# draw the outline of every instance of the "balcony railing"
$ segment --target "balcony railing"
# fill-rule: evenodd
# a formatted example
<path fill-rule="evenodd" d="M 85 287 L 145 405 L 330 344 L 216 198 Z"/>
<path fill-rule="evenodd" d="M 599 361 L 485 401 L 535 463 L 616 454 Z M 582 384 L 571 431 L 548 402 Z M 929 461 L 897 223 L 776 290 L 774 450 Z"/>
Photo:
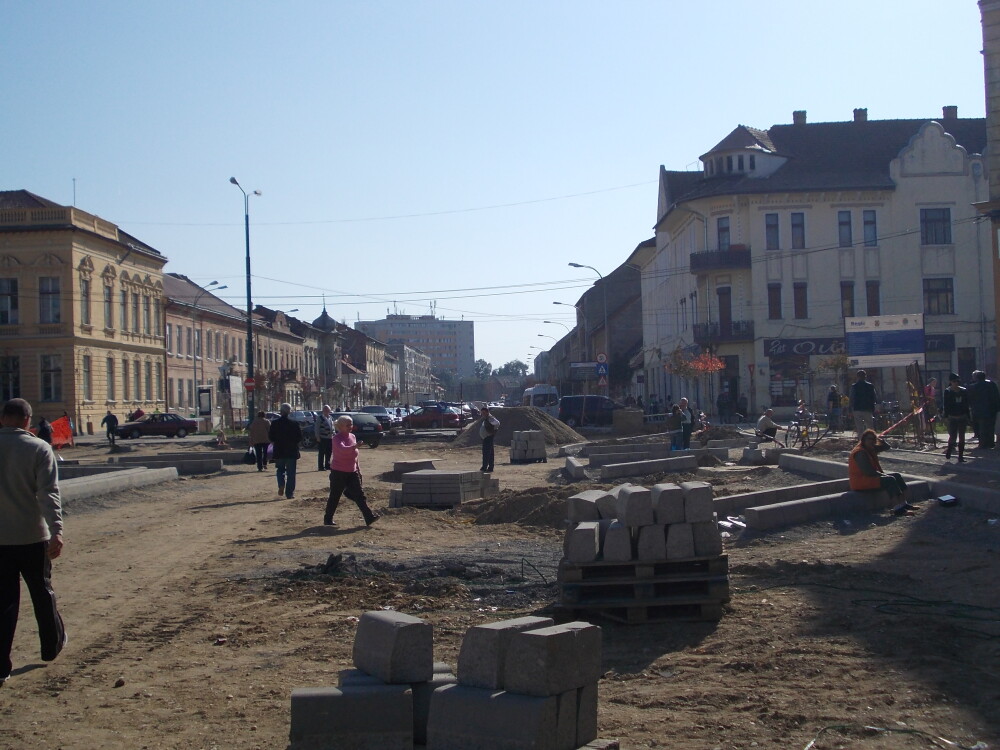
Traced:
<path fill-rule="evenodd" d="M 726 323 L 714 322 L 694 324 L 693 328 L 694 340 L 700 346 L 715 343 L 754 341 L 754 320 L 739 320 Z"/>
<path fill-rule="evenodd" d="M 697 252 L 690 255 L 690 272 L 697 273 L 714 270 L 729 269 L 733 268 L 740 269 L 751 267 L 751 255 L 749 246 L 732 246 L 729 250 L 717 250 Z"/>

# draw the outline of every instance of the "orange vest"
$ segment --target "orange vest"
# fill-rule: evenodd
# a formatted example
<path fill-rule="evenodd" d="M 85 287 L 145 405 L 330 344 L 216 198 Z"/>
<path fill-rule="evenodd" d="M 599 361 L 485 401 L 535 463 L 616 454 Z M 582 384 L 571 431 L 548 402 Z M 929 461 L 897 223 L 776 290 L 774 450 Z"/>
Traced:
<path fill-rule="evenodd" d="M 877 476 L 869 476 L 863 473 L 856 460 L 857 454 L 865 450 L 859 443 L 851 452 L 849 458 L 849 485 L 851 490 L 872 490 L 881 488 L 881 479 Z M 874 469 L 881 473 L 881 467 L 876 454 L 869 451 L 868 456 Z"/>

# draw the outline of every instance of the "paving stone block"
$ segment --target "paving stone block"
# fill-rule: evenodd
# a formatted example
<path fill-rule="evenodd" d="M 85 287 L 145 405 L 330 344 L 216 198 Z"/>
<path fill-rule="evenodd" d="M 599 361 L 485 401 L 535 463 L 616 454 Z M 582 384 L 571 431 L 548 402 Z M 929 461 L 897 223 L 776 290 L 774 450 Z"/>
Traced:
<path fill-rule="evenodd" d="M 685 522 L 690 523 L 712 520 L 714 511 L 712 486 L 705 482 L 684 482 L 679 485 L 684 492 L 685 504 Z"/>
<path fill-rule="evenodd" d="M 605 561 L 628 561 L 633 559 L 633 546 L 631 529 L 615 519 L 608 527 L 606 532 L 603 546 L 601 551 L 602 557 Z"/>
<path fill-rule="evenodd" d="M 646 561 L 666 559 L 666 526 L 662 524 L 653 524 L 638 528 L 637 559 Z"/>
<path fill-rule="evenodd" d="M 569 750 L 575 750 L 578 746 L 576 739 L 578 720 L 578 689 L 568 691 L 557 696 L 557 718 L 555 744 L 554 748 L 565 748 Z"/>
<path fill-rule="evenodd" d="M 566 556 L 571 562 L 578 563 L 592 562 L 597 559 L 600 551 L 599 540 L 599 523 L 595 521 L 583 521 L 572 527 L 567 537 L 567 543 Z"/>
<path fill-rule="evenodd" d="M 517 618 L 475 626 L 467 630 L 463 639 L 458 662 L 458 673 L 461 684 L 473 687 L 496 690 L 503 689 L 503 673 L 506 650 L 510 640 L 514 633 L 551 626 L 554 622 L 550 617 L 526 616 Z"/>
<path fill-rule="evenodd" d="M 577 748 L 596 739 L 598 730 L 598 683 L 595 681 L 577 689 L 577 729 L 575 743 Z"/>
<path fill-rule="evenodd" d="M 597 681 L 601 673 L 601 629 L 589 623 L 579 621 L 515 633 L 508 644 L 503 672 L 505 689 L 510 692 L 536 696 L 554 696 Z"/>
<path fill-rule="evenodd" d="M 574 480 L 581 479 L 586 479 L 586 471 L 583 463 L 576 458 L 568 455 L 565 460 L 563 471 L 569 478 Z"/>
<path fill-rule="evenodd" d="M 413 750 L 413 715 L 412 692 L 408 685 L 391 685 L 365 686 L 357 685 L 342 689 L 327 687 L 294 689 L 291 698 L 290 738 L 293 748 L 297 742 L 346 750 Z"/>
<path fill-rule="evenodd" d="M 621 488 L 618 494 L 617 503 L 617 519 L 629 527 L 635 528 L 651 524 L 655 522 L 650 490 L 640 486 L 631 485 Z"/>
<path fill-rule="evenodd" d="M 604 493 L 592 491 L 585 491 L 567 498 L 567 519 L 571 521 L 595 521 L 599 519 L 600 515 L 597 504 L 597 497 Z"/>
<path fill-rule="evenodd" d="M 393 611 L 376 611 L 363 613 L 358 626 L 353 647 L 353 659 L 355 667 L 388 683 L 409 683 L 429 680 L 433 672 L 433 648 L 431 624 L 413 616 Z"/>
<path fill-rule="evenodd" d="M 427 731 L 427 750 L 557 750 L 558 700 L 557 696 L 537 697 L 459 685 L 440 686 L 432 695 Z"/>
<path fill-rule="evenodd" d="M 680 524 L 673 524 L 667 527 L 667 532 L 666 555 L 667 559 L 683 559 L 690 558 L 695 556 L 694 542 L 693 532 L 690 524 L 684 523 Z"/>
<path fill-rule="evenodd" d="M 617 519 L 617 495 L 607 492 L 602 491 L 602 495 L 597 498 L 597 502 L 598 510 L 602 519 Z"/>
<path fill-rule="evenodd" d="M 425 745 L 427 741 L 427 728 L 429 720 L 430 708 L 433 692 L 439 688 L 448 685 L 453 685 L 458 683 L 457 677 L 450 673 L 435 673 L 429 681 L 411 684 L 413 707 L 413 733 L 415 745 Z"/>
<path fill-rule="evenodd" d="M 723 545 L 721 535 L 716 520 L 691 523 L 694 545 L 694 556 L 715 556 L 723 553 Z"/>
<path fill-rule="evenodd" d="M 651 491 L 651 500 L 654 508 L 656 523 L 663 524 L 683 523 L 685 519 L 684 492 L 676 483 L 662 483 L 652 486 Z"/>

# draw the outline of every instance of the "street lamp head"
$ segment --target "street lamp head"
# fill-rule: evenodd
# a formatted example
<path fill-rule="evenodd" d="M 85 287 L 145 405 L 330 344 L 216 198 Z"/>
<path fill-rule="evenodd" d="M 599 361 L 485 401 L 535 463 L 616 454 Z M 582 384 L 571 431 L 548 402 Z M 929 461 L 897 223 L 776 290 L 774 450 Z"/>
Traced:
<path fill-rule="evenodd" d="M 569 262 L 568 265 L 571 267 L 577 268 L 581 268 L 586 267 L 581 264 L 573 262 Z"/>
<path fill-rule="evenodd" d="M 223 285 L 215 288 L 213 291 L 218 291 L 226 289 L 228 289 L 228 285 Z"/>
<path fill-rule="evenodd" d="M 262 194 L 263 193 L 259 190 L 254 190 L 252 194 L 256 196 L 261 196 Z"/>
<path fill-rule="evenodd" d="M 235 177 L 230 177 L 229 183 L 239 186 L 239 183 Z"/>

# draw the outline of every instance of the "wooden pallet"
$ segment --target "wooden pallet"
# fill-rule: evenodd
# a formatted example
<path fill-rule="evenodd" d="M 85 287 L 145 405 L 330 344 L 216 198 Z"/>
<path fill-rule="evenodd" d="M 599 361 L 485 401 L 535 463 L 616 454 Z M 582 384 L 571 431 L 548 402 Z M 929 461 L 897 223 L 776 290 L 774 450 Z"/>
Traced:
<path fill-rule="evenodd" d="M 706 601 L 722 603 L 730 600 L 729 582 L 727 576 L 699 579 L 647 579 L 618 582 L 603 581 L 595 583 L 561 584 L 560 589 L 560 600 L 563 605 L 597 607 L 628 607 L 638 603 L 648 604 L 699 603 Z"/>
<path fill-rule="evenodd" d="M 563 583 L 596 581 L 600 580 L 617 581 L 627 581 L 635 579 L 650 579 L 660 577 L 679 577 L 678 580 L 709 576 L 728 576 L 728 555 L 723 554 L 718 556 L 690 558 L 678 560 L 644 561 L 637 560 L 621 562 L 611 561 L 598 561 L 586 563 L 575 563 L 564 560 L 560 562 L 558 570 L 558 580 Z"/>
<path fill-rule="evenodd" d="M 626 606 L 571 606 L 561 605 L 559 608 L 575 616 L 594 614 L 624 624 L 641 624 L 674 621 L 716 621 L 722 618 L 722 602 L 703 601 L 683 603 L 677 602 L 670 604 L 649 602 L 641 603 L 636 602 Z"/>

